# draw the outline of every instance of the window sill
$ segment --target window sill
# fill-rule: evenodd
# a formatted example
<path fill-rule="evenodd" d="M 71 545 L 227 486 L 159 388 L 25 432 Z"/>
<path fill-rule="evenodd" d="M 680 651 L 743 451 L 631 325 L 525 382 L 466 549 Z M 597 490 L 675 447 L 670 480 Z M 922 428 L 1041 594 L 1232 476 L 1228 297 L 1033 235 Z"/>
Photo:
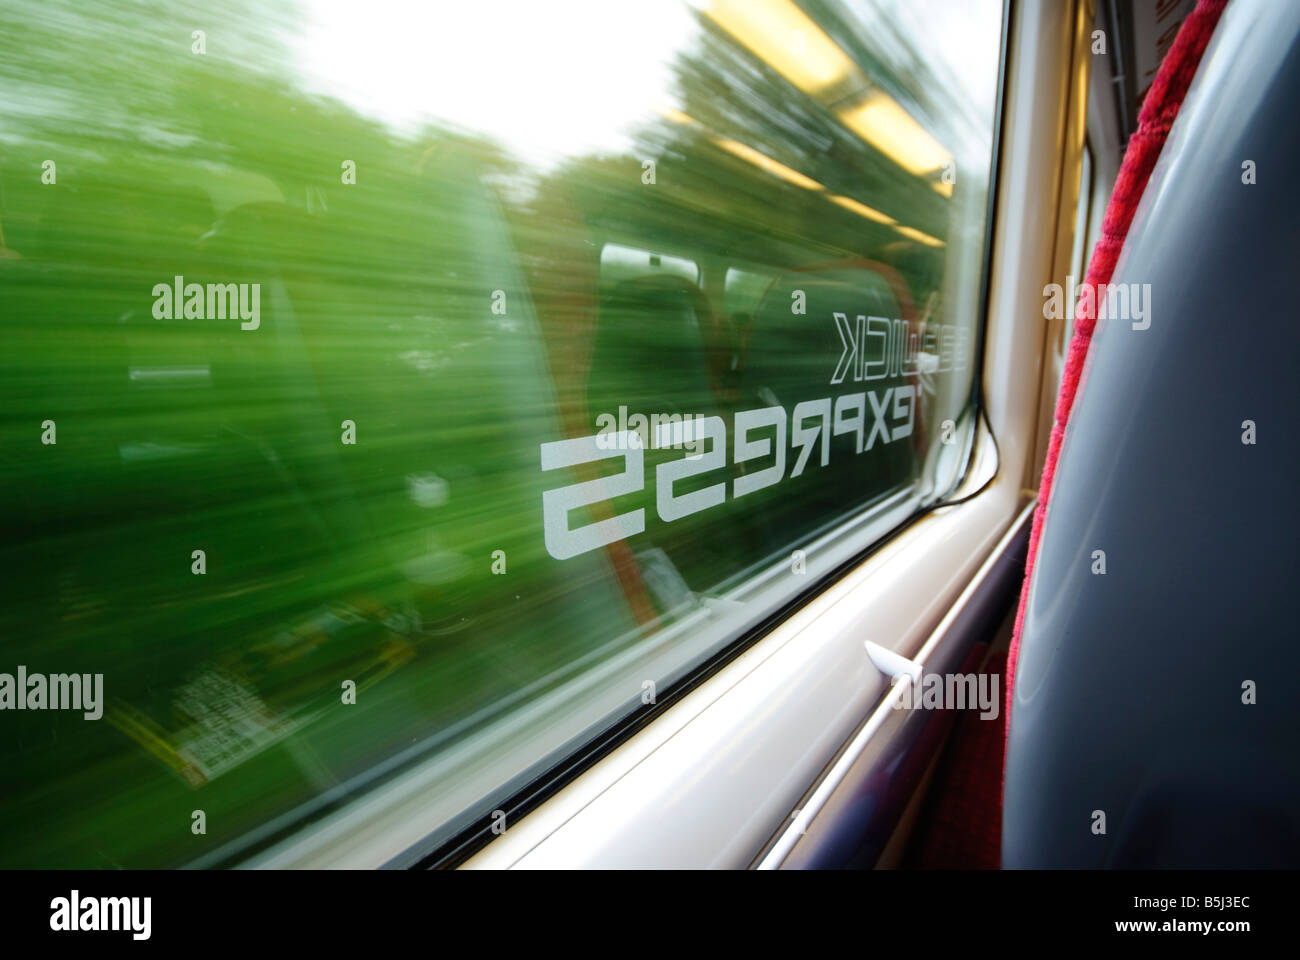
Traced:
<path fill-rule="evenodd" d="M 745 868 L 789 819 L 793 809 L 879 702 L 889 682 L 869 661 L 862 642 L 869 639 L 909 657 L 916 655 L 1015 518 L 1023 499 L 1017 483 L 1004 474 L 975 500 L 919 519 L 640 732 L 466 862 L 465 868 Z M 965 489 L 975 489 L 992 466 L 987 437 Z"/>

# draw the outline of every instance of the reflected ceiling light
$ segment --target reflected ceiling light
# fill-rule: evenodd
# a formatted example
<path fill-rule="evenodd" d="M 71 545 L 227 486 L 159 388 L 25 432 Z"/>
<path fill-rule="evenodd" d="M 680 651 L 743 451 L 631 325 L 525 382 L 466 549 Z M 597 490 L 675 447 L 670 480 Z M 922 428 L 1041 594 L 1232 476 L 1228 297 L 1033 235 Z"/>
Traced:
<path fill-rule="evenodd" d="M 941 181 L 936 181 L 931 184 L 931 188 L 941 195 L 947 198 L 951 198 L 953 193 L 953 184 Z"/>
<path fill-rule="evenodd" d="M 901 225 L 895 225 L 894 229 L 901 234 L 909 238 L 928 246 L 936 247 L 945 246 L 944 242 L 932 236 L 914 228 Z"/>
<path fill-rule="evenodd" d="M 820 191 L 825 189 L 822 184 L 778 162 L 759 151 L 745 144 L 730 138 L 716 136 L 711 139 L 716 145 L 764 171 L 805 189 Z M 659 108 L 660 115 L 673 122 L 683 125 L 706 129 L 699 121 L 679 110 L 669 107 Z"/>
<path fill-rule="evenodd" d="M 857 71 L 854 65 L 833 40 L 790 0 L 714 0 L 706 12 L 709 17 L 762 60 L 772 67 L 803 92 L 813 94 L 833 87 Z"/>
<path fill-rule="evenodd" d="M 884 224 L 892 225 L 898 223 L 895 219 L 853 199 L 840 195 L 830 195 L 829 199 L 844 208 L 873 221 Z"/>
<path fill-rule="evenodd" d="M 727 138 L 718 137 L 713 140 L 719 147 L 773 175 L 805 189 L 820 191 L 824 189 L 820 183 L 776 161 L 762 153 L 740 142 Z"/>
<path fill-rule="evenodd" d="M 698 121 L 681 111 L 672 107 L 661 107 L 658 112 L 666 119 L 678 124 L 692 126 L 702 126 Z"/>
<path fill-rule="evenodd" d="M 850 129 L 913 175 L 929 173 L 952 161 L 952 154 L 939 143 L 898 104 L 881 90 L 875 90 L 860 104 L 839 113 L 840 120 Z"/>

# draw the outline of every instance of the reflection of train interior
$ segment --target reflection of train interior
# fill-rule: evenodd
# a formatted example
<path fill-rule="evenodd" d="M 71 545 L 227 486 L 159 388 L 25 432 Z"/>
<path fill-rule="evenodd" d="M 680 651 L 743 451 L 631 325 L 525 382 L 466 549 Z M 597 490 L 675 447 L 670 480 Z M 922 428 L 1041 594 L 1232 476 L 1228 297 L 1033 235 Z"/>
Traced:
<path fill-rule="evenodd" d="M 0 867 L 1244 867 L 1300 864 L 1294 627 L 1279 606 L 1297 570 L 1290 360 L 1300 345 L 1282 284 L 1294 261 L 1298 7 L 1255 0 L 673 0 L 645 17 L 622 4 L 375 4 L 364 19 L 328 2 L 217 3 L 203 20 L 114 0 L 18 2 L 0 69 L 0 465 L 4 478 L 0 692 Z M 424 40 L 494 34 L 493 68 L 474 45 Z"/>

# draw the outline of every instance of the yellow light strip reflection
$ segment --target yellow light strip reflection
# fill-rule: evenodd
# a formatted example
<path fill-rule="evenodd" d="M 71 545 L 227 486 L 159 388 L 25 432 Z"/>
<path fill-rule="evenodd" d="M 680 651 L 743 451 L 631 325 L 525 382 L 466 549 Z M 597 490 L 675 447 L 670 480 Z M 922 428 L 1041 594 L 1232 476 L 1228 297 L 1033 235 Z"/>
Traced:
<path fill-rule="evenodd" d="M 884 224 L 892 225 L 898 223 L 895 219 L 853 199 L 840 195 L 830 195 L 829 199 L 844 208 L 873 221 Z"/>
<path fill-rule="evenodd" d="M 790 0 L 714 0 L 706 14 L 757 56 L 784 76 L 801 91 L 812 94 L 831 88 L 856 72 L 856 67 L 836 44 Z"/>
<path fill-rule="evenodd" d="M 952 155 L 891 98 L 877 89 L 862 103 L 839 113 L 840 120 L 850 129 L 913 175 L 928 173 L 952 161 Z"/>
<path fill-rule="evenodd" d="M 894 229 L 901 234 L 925 245 L 934 247 L 945 246 L 944 242 L 930 235 L 911 227 L 900 225 L 895 225 Z"/>
<path fill-rule="evenodd" d="M 752 147 L 730 138 L 716 136 L 711 139 L 716 145 L 768 173 L 808 190 L 825 192 L 825 187 L 820 183 L 778 162 Z M 874 222 L 892 226 L 905 236 L 927 245 L 942 246 L 944 242 L 913 228 L 898 225 L 898 220 L 847 196 L 826 193 L 828 199 L 845 209 Z M 685 113 L 673 108 L 661 108 L 660 114 L 675 123 L 703 128 L 702 124 Z"/>
<path fill-rule="evenodd" d="M 698 121 L 681 111 L 672 107 L 661 107 L 658 112 L 666 119 L 678 124 L 690 126 L 701 126 Z"/>
<path fill-rule="evenodd" d="M 714 139 L 714 143 L 736 156 L 786 181 L 809 190 L 820 190 L 824 189 L 820 183 L 776 161 L 762 153 L 740 142 L 727 138 L 718 137 Z"/>

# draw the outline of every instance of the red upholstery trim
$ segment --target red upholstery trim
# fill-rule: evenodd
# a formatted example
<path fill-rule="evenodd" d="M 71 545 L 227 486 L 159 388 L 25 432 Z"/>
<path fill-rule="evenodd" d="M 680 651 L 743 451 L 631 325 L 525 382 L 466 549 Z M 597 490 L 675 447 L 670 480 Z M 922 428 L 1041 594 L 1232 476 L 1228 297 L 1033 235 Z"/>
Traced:
<path fill-rule="evenodd" d="M 1096 246 L 1084 282 L 1095 287 L 1110 281 L 1117 259 L 1147 182 L 1227 0 L 1201 0 L 1184 22 L 1149 91 L 1139 115 L 1138 129 L 1130 140 L 1103 222 L 1102 236 Z M 1028 550 L 1026 572 L 1007 662 L 1003 737 L 1009 729 L 1014 678 L 1030 582 L 1066 425 L 1071 411 L 1096 322 L 1094 310 L 1077 319 L 1062 378 L 1052 431 L 1043 470 Z"/>

